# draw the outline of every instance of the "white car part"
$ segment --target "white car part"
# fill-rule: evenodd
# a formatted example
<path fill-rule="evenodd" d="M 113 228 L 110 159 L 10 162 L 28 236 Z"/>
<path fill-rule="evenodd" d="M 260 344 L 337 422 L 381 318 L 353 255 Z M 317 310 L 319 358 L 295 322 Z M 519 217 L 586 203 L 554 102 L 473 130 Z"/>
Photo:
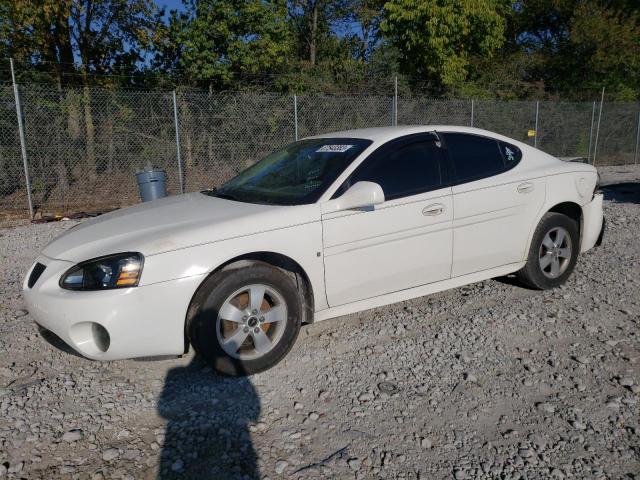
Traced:
<path fill-rule="evenodd" d="M 603 226 L 604 219 L 603 214 L 603 193 L 598 193 L 593 196 L 593 200 L 582 207 L 583 220 L 582 231 L 582 235 L 581 254 L 589 250 L 595 246 L 600 236 Z"/>

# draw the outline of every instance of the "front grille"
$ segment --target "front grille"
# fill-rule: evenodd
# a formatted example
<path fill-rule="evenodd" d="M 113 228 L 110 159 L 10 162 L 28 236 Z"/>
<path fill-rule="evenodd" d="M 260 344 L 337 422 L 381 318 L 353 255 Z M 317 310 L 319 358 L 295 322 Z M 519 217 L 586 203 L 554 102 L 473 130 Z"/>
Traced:
<path fill-rule="evenodd" d="M 38 280 L 46 268 L 46 266 L 40 263 L 36 263 L 29 277 L 28 284 L 28 288 L 32 288 Z"/>

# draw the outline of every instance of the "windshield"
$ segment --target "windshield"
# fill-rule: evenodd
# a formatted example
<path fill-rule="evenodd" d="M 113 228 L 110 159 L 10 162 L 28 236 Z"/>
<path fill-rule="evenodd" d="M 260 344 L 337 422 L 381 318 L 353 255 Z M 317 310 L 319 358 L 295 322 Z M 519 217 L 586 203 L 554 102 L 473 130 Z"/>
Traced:
<path fill-rule="evenodd" d="M 368 140 L 352 138 L 322 138 L 304 140 L 291 144 L 267 156 L 215 190 L 203 192 L 208 195 L 244 202 L 283 205 L 295 205 L 313 203 L 317 201 L 323 193 L 355 158 L 372 142 Z"/>

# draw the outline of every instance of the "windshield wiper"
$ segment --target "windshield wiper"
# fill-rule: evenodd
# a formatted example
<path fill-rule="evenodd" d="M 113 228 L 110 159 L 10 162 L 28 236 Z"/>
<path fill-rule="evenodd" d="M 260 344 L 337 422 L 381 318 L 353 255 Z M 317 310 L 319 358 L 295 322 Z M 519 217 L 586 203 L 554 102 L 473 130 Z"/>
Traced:
<path fill-rule="evenodd" d="M 237 201 L 237 198 L 235 196 L 227 194 L 217 192 L 213 192 L 213 196 L 217 197 L 218 198 L 230 200 L 235 201 Z"/>
<path fill-rule="evenodd" d="M 219 192 L 216 188 L 211 188 L 213 189 L 202 190 L 204 191 L 200 192 L 206 195 L 215 197 L 234 201 L 238 201 L 236 197 L 232 195 Z"/>

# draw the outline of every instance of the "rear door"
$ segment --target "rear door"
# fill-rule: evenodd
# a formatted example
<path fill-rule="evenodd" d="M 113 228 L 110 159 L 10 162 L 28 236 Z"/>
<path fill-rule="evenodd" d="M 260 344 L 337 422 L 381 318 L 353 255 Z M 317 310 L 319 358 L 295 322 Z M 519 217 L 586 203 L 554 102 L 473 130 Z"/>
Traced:
<path fill-rule="evenodd" d="M 459 276 L 522 261 L 533 221 L 543 204 L 545 196 L 545 178 L 535 178 L 534 173 L 525 173 L 527 169 L 517 169 L 523 155 L 519 148 L 511 144 L 488 137 L 458 132 L 443 134 L 452 169 L 453 183 L 453 252 L 452 277 Z"/>
<path fill-rule="evenodd" d="M 434 135 L 422 134 L 409 136 L 382 146 L 362 163 L 336 193 L 335 198 L 359 181 L 370 181 L 380 184 L 385 194 L 385 203 L 366 210 L 352 210 L 322 215 L 327 300 L 330 306 L 340 305 L 449 278 L 451 266 L 451 224 L 453 217 L 451 189 L 447 184 L 444 155 Z"/>

